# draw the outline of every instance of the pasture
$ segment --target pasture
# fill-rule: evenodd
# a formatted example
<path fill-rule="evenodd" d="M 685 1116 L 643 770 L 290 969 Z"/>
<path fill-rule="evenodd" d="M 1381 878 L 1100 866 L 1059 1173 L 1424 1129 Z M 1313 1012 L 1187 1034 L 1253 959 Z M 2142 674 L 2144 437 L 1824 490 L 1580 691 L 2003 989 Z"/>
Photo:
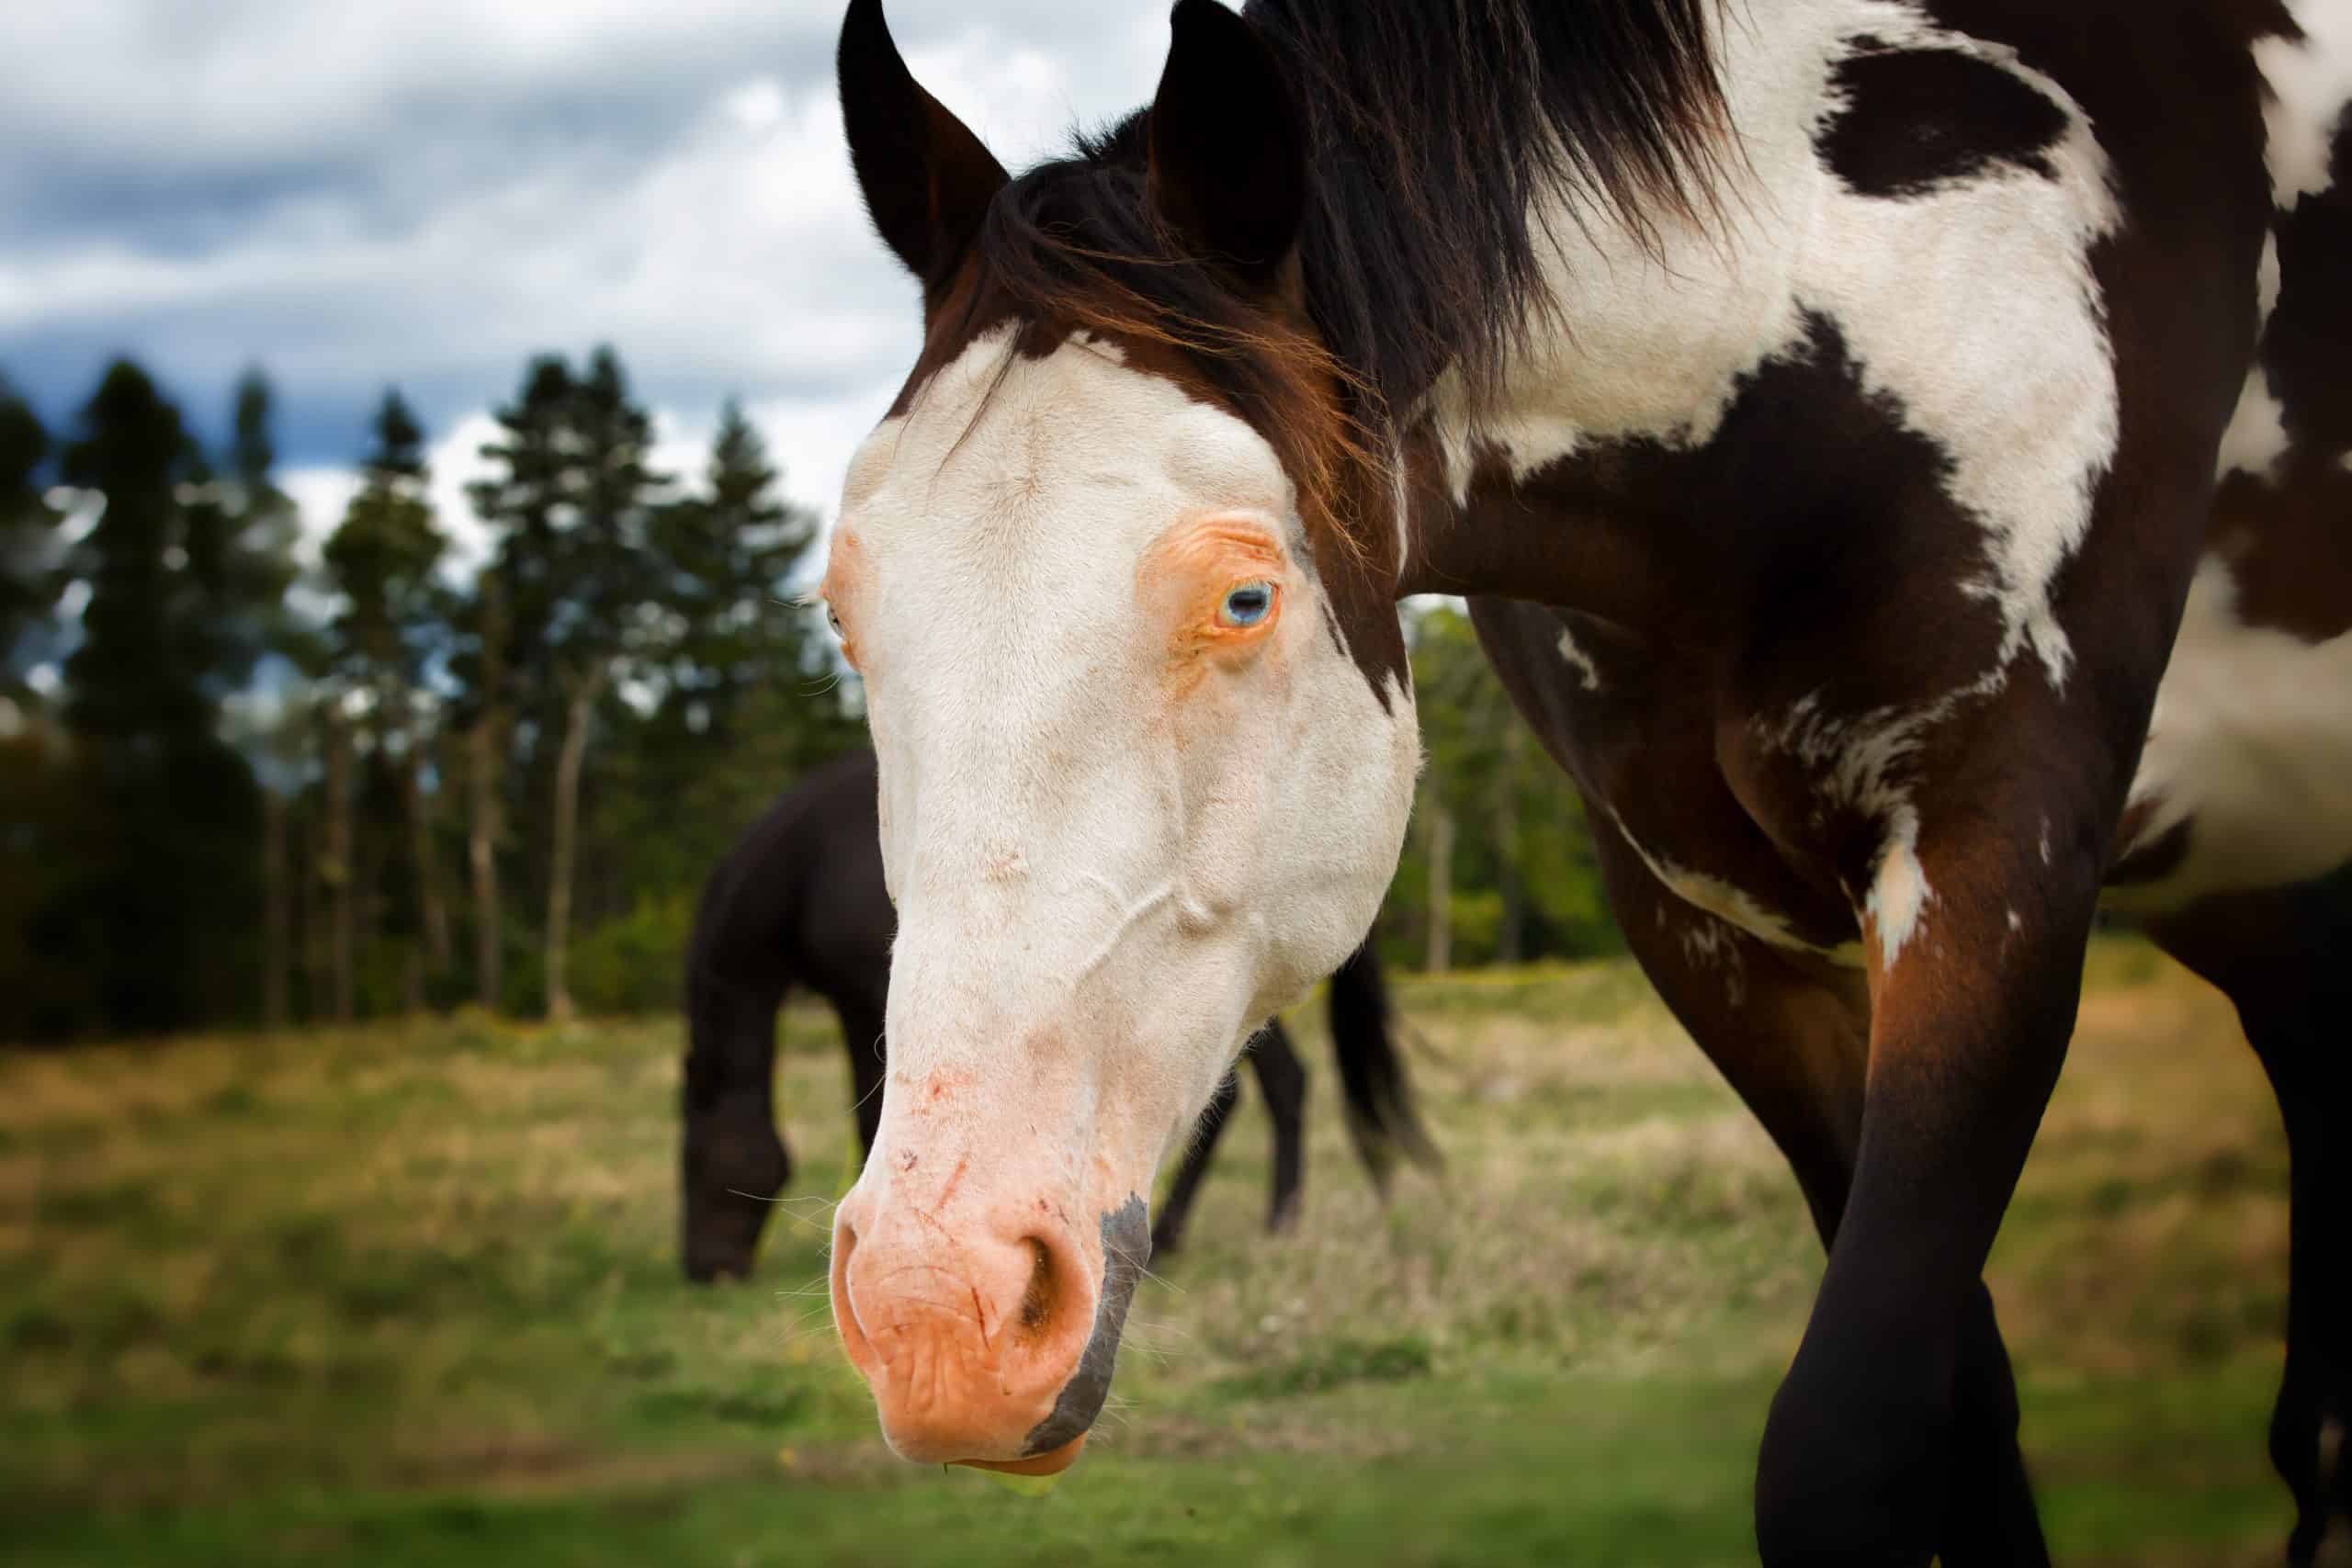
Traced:
<path fill-rule="evenodd" d="M 751 1286 L 690 1289 L 675 1266 L 675 1021 L 531 1031 L 470 1019 L 271 1039 L 219 1037 L 0 1060 L 0 1515 L 11 1562 L 577 1564 L 1452 1563 L 1732 1564 L 1751 1561 L 1748 1477 L 1768 1398 L 1802 1327 L 1820 1263 L 1794 1185 L 1774 1150 L 1625 964 L 1398 981 L 1423 1106 L 1451 1168 L 1441 1181 L 1407 1171 L 1384 1212 L 1347 1152 L 1316 1008 L 1292 1018 L 1315 1077 L 1304 1225 L 1294 1236 L 1261 1235 L 1267 1143 L 1253 1096 L 1204 1194 L 1187 1249 L 1138 1294 L 1112 1410 L 1083 1462 L 1047 1496 L 891 1461 L 829 1329 L 821 1287 L 826 1203 L 849 1176 L 844 1063 L 821 1014 L 789 1015 L 781 1092 L 797 1172 Z M 2286 1290 L 2285 1156 L 2269 1095 L 2223 1001 L 2143 947 L 2101 942 L 2069 1066 L 1994 1259 L 1992 1280 L 2024 1388 L 2028 1449 L 2060 1562 L 2149 1567 L 2275 1562 L 2290 1513 L 2262 1457 Z"/>

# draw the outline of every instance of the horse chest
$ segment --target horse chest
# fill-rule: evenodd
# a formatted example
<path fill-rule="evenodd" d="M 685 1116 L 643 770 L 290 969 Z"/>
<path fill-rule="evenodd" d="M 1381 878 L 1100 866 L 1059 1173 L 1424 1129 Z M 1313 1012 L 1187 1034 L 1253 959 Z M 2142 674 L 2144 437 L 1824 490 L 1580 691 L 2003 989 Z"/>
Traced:
<path fill-rule="evenodd" d="M 1482 643 L 1517 705 L 1553 755 L 1573 775 L 1595 815 L 1606 818 L 1666 889 L 1682 902 L 1785 951 L 1857 965 L 1862 955 L 1851 900 L 1840 886 L 1841 833 L 1805 790 L 1727 771 L 1716 740 L 1727 723 L 1723 700 L 1696 660 L 1622 643 L 1586 617 L 1520 602 L 1476 599 L 1470 604 Z"/>

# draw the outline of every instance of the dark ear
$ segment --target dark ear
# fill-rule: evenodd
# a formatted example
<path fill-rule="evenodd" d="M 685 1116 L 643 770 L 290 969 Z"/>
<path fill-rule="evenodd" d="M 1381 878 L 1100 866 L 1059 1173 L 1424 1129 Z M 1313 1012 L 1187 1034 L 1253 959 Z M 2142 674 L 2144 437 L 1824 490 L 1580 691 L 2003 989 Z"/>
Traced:
<path fill-rule="evenodd" d="M 927 298 L 942 287 L 979 226 L 989 203 L 1009 179 L 1003 168 L 967 127 L 913 80 L 888 30 L 879 0 L 851 0 L 840 36 L 836 73 L 851 157 L 870 216 L 883 240 L 925 285 Z"/>
<path fill-rule="evenodd" d="M 1303 216 L 1306 188 L 1304 139 L 1287 85 L 1270 49 L 1250 23 L 1215 0 L 1178 0 L 1171 17 L 1172 45 L 1149 115 L 1150 199 L 1158 218 L 1190 253 L 1223 263 L 1252 286 L 1269 286 L 1293 249 Z"/>

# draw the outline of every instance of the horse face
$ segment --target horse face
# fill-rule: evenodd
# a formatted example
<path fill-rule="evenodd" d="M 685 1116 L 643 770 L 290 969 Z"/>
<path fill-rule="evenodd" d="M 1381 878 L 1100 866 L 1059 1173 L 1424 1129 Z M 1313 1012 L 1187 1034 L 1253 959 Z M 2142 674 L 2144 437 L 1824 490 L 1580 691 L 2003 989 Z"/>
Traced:
<path fill-rule="evenodd" d="M 1408 692 L 1376 689 L 1342 642 L 1282 463 L 1250 426 L 1100 341 L 1068 341 L 1035 357 L 1016 351 L 1009 329 L 975 341 L 867 441 L 852 468 L 824 592 L 863 675 L 879 766 L 883 857 L 899 919 L 888 1004 L 890 1064 L 878 1142 L 837 1220 L 832 1302 L 845 1344 L 876 1391 L 891 1442 L 910 1459 L 1008 1461 L 1061 1448 L 1083 1433 L 1101 1404 L 1133 1273 L 1148 1252 L 1146 1201 L 1159 1161 L 1195 1120 L 1250 1030 L 1345 958 L 1371 923 L 1400 846 L 1419 754 Z"/>
<path fill-rule="evenodd" d="M 845 1348 L 874 1391 L 887 1438 L 907 1458 L 1056 1470 L 1074 1457 L 1105 1395 L 1128 1297 L 1148 1250 L 1148 1197 L 1159 1159 L 1188 1131 L 1252 1028 L 1341 962 L 1363 936 L 1396 864 L 1419 751 L 1389 579 L 1333 535 L 1326 497 L 1300 491 L 1301 443 L 1269 393 L 1253 404 L 1152 332 L 1104 330 L 1102 313 L 1023 298 L 1010 249 L 989 257 L 983 225 L 1026 220 L 994 158 L 908 75 L 872 0 L 855 0 L 843 30 L 840 73 L 850 146 L 876 229 L 925 288 L 928 344 L 898 407 L 853 461 L 823 592 L 865 683 L 878 764 L 881 848 L 899 920 L 888 1003 L 889 1065 L 877 1140 L 835 1224 L 831 1302 Z M 1302 343 L 1274 298 L 1306 176 L 1271 59 L 1243 21 L 1211 0 L 1187 0 L 1152 119 L 1149 167 L 1121 192 L 1148 191 L 1148 230 L 1217 264 L 1254 343 Z M 1317 411 L 1308 378 L 1262 377 L 1291 410 Z M 1214 189 L 1228 163 L 1247 176 L 1234 190 Z"/>

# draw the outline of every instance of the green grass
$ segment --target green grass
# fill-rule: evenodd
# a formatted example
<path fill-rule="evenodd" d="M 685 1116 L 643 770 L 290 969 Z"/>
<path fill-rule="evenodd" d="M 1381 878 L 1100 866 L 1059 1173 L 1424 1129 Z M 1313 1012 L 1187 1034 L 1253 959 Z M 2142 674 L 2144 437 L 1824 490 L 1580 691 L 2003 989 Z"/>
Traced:
<path fill-rule="evenodd" d="M 0 1058 L 0 1528 L 12 1563 L 846 1564 L 1102 1562 L 1731 1564 L 1752 1561 L 1747 1498 L 1766 1401 L 1801 1329 L 1820 1262 L 1792 1183 L 1770 1145 L 1626 966 L 1598 964 L 1403 984 L 1399 1002 L 1427 1044 L 1415 1065 L 1448 1172 L 1408 1179 L 1384 1211 L 1347 1157 L 1329 1067 L 1317 1073 L 1306 1213 L 1295 1236 L 1258 1235 L 1269 1151 L 1254 1103 L 1204 1193 L 1189 1251 L 1138 1296 L 1113 1409 L 1083 1463 L 1048 1497 L 892 1461 L 831 1339 L 820 1292 L 826 1212 L 850 1149 L 845 1069 L 821 1014 L 788 1018 L 782 1095 L 799 1174 L 751 1287 L 693 1290 L 674 1269 L 675 1021 L 511 1030 L 471 1016 L 427 1025 Z M 2074 1056 L 1995 1260 L 1994 1284 L 2023 1381 L 2029 1449 L 2062 1562 L 2137 1567 L 2275 1562 L 2288 1511 L 2262 1456 L 2285 1285 L 2284 1157 L 2267 1096 L 2223 1004 L 2140 947 L 2101 944 Z M 1294 1020 L 1312 1058 L 1323 1055 L 1313 1009 Z"/>

